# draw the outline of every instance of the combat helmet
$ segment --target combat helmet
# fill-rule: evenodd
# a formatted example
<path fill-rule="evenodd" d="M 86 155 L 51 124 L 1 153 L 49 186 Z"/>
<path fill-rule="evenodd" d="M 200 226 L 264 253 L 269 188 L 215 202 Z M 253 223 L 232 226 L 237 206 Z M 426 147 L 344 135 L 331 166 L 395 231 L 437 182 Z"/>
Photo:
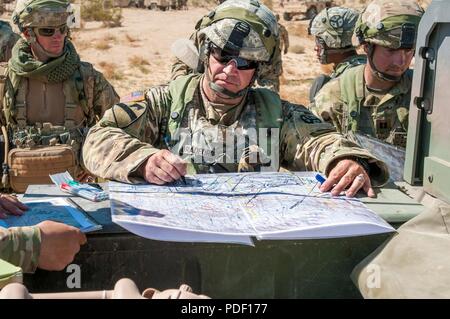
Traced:
<path fill-rule="evenodd" d="M 404 48 L 409 49 L 414 48 L 419 23 L 424 11 L 415 0 L 403 0 L 399 1 L 385 0 L 373 0 L 366 8 L 360 16 L 355 27 L 355 36 L 358 44 L 370 43 L 394 49 Z"/>
<path fill-rule="evenodd" d="M 199 28 L 199 37 L 204 38 L 200 52 L 200 58 L 206 65 L 208 60 L 209 54 L 212 48 L 218 48 L 228 56 L 232 56 L 259 63 L 270 63 L 279 40 L 278 24 L 274 15 L 266 6 L 255 0 L 228 0 L 217 7 L 201 20 Z M 210 87 L 214 90 L 233 98 L 244 95 L 248 88 L 236 93 L 231 92 L 223 88 L 218 86 L 210 81 Z"/>
<path fill-rule="evenodd" d="M 354 39 L 356 45 L 369 44 L 369 50 L 368 59 L 371 66 L 377 76 L 384 80 L 391 81 L 398 81 L 399 78 L 377 71 L 372 59 L 374 48 L 374 44 L 393 49 L 414 49 L 417 36 L 417 31 L 419 23 L 424 11 L 415 0 L 399 0 L 395 1 L 389 0 L 373 0 L 365 9 L 360 16 L 355 26 Z"/>
<path fill-rule="evenodd" d="M 312 19 L 309 28 L 309 34 L 313 35 L 322 39 L 329 48 L 340 49 L 352 46 L 352 37 L 357 20 L 359 16 L 359 12 L 351 8 L 337 7 L 333 7 L 329 8 L 326 8 L 319 13 L 314 19 Z"/>
<path fill-rule="evenodd" d="M 32 27 L 57 27 L 66 24 L 70 26 L 73 24 L 74 14 L 73 8 L 68 0 L 18 0 L 16 6 L 16 7 L 12 15 L 12 20 L 19 28 L 22 31 L 27 28 Z"/>
<path fill-rule="evenodd" d="M 309 34 L 315 36 L 318 43 L 322 49 L 320 59 L 321 63 L 328 64 L 327 57 L 328 53 L 340 53 L 354 50 L 354 46 L 352 44 L 352 39 L 354 28 L 359 16 L 359 12 L 351 8 L 337 7 L 332 7 L 323 9 L 313 20 L 312 18 L 308 31 Z"/>
<path fill-rule="evenodd" d="M 18 0 L 14 11 L 12 15 L 12 20 L 18 27 L 21 32 L 25 32 L 26 29 L 28 33 L 27 41 L 31 45 L 33 45 L 33 49 L 40 55 L 48 57 L 57 57 L 58 55 L 46 51 L 37 40 L 34 28 L 45 27 L 55 28 L 65 26 L 69 27 L 73 26 L 75 22 L 74 9 L 68 0 Z"/>

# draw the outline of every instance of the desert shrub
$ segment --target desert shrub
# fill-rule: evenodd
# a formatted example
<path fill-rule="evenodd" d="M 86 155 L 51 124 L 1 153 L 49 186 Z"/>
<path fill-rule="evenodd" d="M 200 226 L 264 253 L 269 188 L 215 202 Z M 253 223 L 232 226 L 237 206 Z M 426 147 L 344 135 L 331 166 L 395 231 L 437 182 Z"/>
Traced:
<path fill-rule="evenodd" d="M 305 47 L 301 45 L 294 45 L 289 48 L 289 51 L 294 53 L 297 54 L 301 54 L 305 53 Z"/>
<path fill-rule="evenodd" d="M 123 17 L 122 14 L 122 9 L 113 6 L 113 0 L 86 0 L 81 2 L 81 16 L 82 20 L 87 21 L 99 21 L 103 23 L 106 27 L 117 27 L 121 26 Z"/>

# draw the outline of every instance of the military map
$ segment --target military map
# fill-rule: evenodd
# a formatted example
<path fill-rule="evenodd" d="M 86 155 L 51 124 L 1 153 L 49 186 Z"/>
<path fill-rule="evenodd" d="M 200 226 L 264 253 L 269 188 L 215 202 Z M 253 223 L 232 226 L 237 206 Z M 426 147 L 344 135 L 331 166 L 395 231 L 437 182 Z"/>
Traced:
<path fill-rule="evenodd" d="M 251 244 L 253 238 L 261 240 L 323 238 L 355 236 L 393 231 L 392 227 L 357 199 L 349 199 L 344 196 L 334 197 L 319 191 L 319 185 L 312 172 L 292 173 L 268 173 L 202 174 L 186 178 L 186 185 L 181 181 L 163 186 L 151 185 L 133 185 L 111 182 L 109 186 L 113 221 L 132 232 L 147 238 L 173 241 L 206 242 L 228 242 Z"/>

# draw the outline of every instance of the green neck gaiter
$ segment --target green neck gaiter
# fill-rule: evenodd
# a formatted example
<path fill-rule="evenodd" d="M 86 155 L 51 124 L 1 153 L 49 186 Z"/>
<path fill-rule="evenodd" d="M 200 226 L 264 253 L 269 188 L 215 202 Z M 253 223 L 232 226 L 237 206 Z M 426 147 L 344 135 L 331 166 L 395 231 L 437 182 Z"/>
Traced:
<path fill-rule="evenodd" d="M 67 40 L 65 46 L 63 54 L 60 57 L 52 59 L 45 63 L 36 60 L 32 53 L 30 46 L 25 40 L 21 39 L 14 47 L 12 53 L 12 57 L 9 62 L 9 67 L 12 72 L 10 73 L 13 85 L 19 79 L 14 79 L 14 77 L 24 77 L 36 79 L 48 83 L 59 83 L 68 79 L 80 65 L 80 58 L 75 48 L 71 42 Z"/>

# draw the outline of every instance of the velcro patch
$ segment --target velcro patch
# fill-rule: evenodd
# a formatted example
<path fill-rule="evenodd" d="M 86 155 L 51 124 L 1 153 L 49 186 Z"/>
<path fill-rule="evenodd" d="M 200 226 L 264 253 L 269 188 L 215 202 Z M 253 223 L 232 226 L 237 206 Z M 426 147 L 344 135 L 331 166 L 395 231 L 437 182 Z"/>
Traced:
<path fill-rule="evenodd" d="M 121 97 L 120 102 L 125 103 L 137 102 L 144 101 L 145 99 L 145 92 L 143 91 L 136 91 Z"/>
<path fill-rule="evenodd" d="M 119 128 L 124 129 L 137 121 L 145 112 L 147 107 L 146 103 L 133 103 L 127 104 L 123 103 L 119 103 L 113 106 L 112 111 L 115 122 Z"/>

